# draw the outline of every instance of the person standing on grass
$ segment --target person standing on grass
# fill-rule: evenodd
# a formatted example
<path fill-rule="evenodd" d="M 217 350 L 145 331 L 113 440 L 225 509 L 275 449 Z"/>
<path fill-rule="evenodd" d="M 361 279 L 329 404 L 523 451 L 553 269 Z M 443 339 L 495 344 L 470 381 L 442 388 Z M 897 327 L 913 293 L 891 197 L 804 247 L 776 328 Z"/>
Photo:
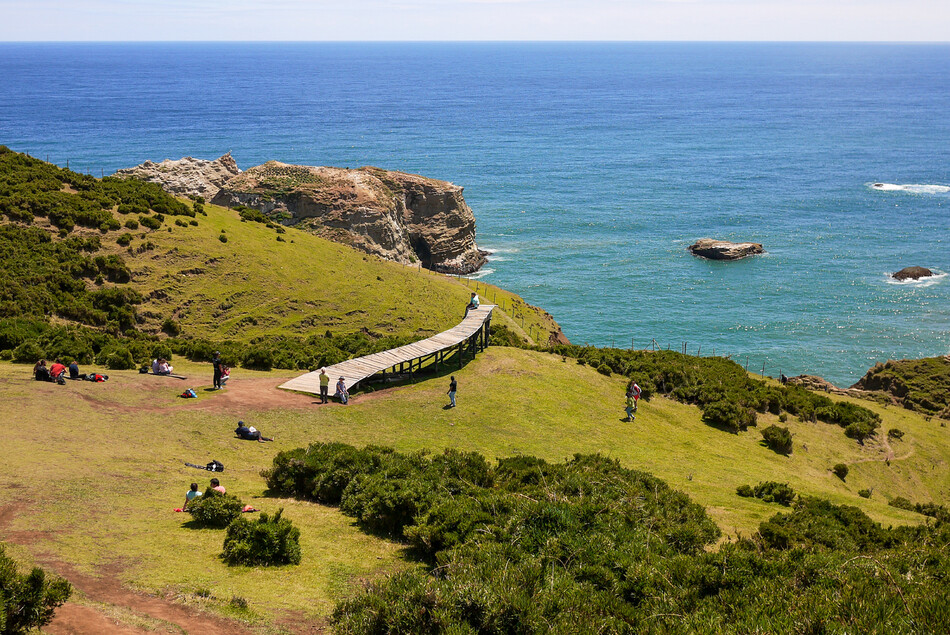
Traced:
<path fill-rule="evenodd" d="M 223 363 L 220 356 L 220 352 L 216 351 L 212 360 L 214 376 L 213 374 L 214 389 L 222 389 L 222 381 L 221 383 Z"/>
<path fill-rule="evenodd" d="M 347 389 L 345 384 L 345 380 L 343 376 L 341 376 L 338 381 L 336 387 L 336 395 L 340 400 L 343 405 L 348 405 L 348 394 Z"/>
<path fill-rule="evenodd" d="M 635 420 L 634 412 L 636 411 L 636 398 L 634 390 L 634 384 L 631 384 L 628 388 L 626 394 L 626 406 L 625 411 L 627 416 L 625 421 L 631 421 Z"/>
<path fill-rule="evenodd" d="M 450 387 L 448 393 L 450 400 L 450 407 L 452 408 L 456 407 L 456 402 L 457 382 L 454 376 L 451 376 Z"/>
<path fill-rule="evenodd" d="M 322 368 L 320 372 L 319 378 L 320 382 L 320 396 L 322 404 L 328 404 L 328 388 L 330 379 L 328 374 L 326 373 L 326 369 Z"/>

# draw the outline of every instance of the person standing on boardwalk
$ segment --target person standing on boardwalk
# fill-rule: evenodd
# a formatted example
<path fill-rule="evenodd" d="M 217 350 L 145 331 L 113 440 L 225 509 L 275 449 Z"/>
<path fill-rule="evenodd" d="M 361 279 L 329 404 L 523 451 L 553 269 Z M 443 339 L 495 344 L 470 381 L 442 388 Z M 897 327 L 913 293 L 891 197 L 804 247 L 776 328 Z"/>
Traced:
<path fill-rule="evenodd" d="M 320 372 L 319 378 L 320 382 L 320 396 L 322 404 L 328 404 L 328 388 L 330 379 L 328 374 L 326 373 L 326 369 L 322 368 Z"/>
<path fill-rule="evenodd" d="M 348 405 L 348 394 L 347 389 L 345 384 L 345 380 L 343 376 L 341 376 L 338 381 L 336 387 L 336 395 L 340 400 L 343 405 Z"/>
<path fill-rule="evenodd" d="M 450 385 L 448 393 L 450 400 L 450 407 L 452 408 L 456 407 L 456 402 L 457 382 L 454 376 L 451 376 Z"/>
<path fill-rule="evenodd" d="M 213 374 L 214 389 L 222 389 L 222 384 L 221 380 L 223 363 L 220 356 L 220 352 L 216 351 L 212 360 L 214 376 Z"/>

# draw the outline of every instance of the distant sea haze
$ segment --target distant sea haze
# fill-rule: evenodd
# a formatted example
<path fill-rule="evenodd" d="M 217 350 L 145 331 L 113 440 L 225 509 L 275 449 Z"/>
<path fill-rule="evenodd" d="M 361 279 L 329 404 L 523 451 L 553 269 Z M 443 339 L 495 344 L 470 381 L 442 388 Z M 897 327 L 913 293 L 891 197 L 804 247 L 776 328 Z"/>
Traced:
<path fill-rule="evenodd" d="M 478 220 L 478 245 L 496 251 L 481 278 L 509 289 L 551 312 L 574 343 L 638 348 L 659 347 L 730 356 L 758 373 L 817 374 L 847 386 L 880 360 L 950 354 L 950 75 L 950 45 L 800 44 L 335 43 L 331 44 L 0 44 L 0 144 L 97 176 L 150 159 L 218 156 L 230 150 L 243 169 L 273 159 L 294 163 L 351 167 L 371 165 L 417 173 L 461 184 Z M 729 263 L 705 261 L 689 255 L 686 247 L 700 237 L 761 242 L 767 255 Z M 940 275 L 927 281 L 898 284 L 887 275 L 911 264 L 928 267 Z"/>

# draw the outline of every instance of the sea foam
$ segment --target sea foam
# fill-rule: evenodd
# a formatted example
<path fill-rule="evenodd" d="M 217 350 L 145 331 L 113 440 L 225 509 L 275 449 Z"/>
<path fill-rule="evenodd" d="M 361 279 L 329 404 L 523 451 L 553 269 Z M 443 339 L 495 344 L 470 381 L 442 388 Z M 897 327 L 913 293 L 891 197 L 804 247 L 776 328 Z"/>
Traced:
<path fill-rule="evenodd" d="M 899 191 L 917 194 L 943 194 L 950 193 L 950 186 L 931 184 L 902 184 L 880 183 L 870 183 L 869 188 L 881 191 Z"/>

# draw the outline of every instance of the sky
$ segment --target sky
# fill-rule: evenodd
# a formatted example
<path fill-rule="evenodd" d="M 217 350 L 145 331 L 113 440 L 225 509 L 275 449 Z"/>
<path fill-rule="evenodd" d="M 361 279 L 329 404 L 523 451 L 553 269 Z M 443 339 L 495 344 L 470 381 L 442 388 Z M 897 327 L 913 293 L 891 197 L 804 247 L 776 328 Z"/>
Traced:
<path fill-rule="evenodd" d="M 0 41 L 376 41 L 555 40 L 616 41 L 917 41 L 950 42 L 950 0 L 413 0 L 0 0 Z"/>

